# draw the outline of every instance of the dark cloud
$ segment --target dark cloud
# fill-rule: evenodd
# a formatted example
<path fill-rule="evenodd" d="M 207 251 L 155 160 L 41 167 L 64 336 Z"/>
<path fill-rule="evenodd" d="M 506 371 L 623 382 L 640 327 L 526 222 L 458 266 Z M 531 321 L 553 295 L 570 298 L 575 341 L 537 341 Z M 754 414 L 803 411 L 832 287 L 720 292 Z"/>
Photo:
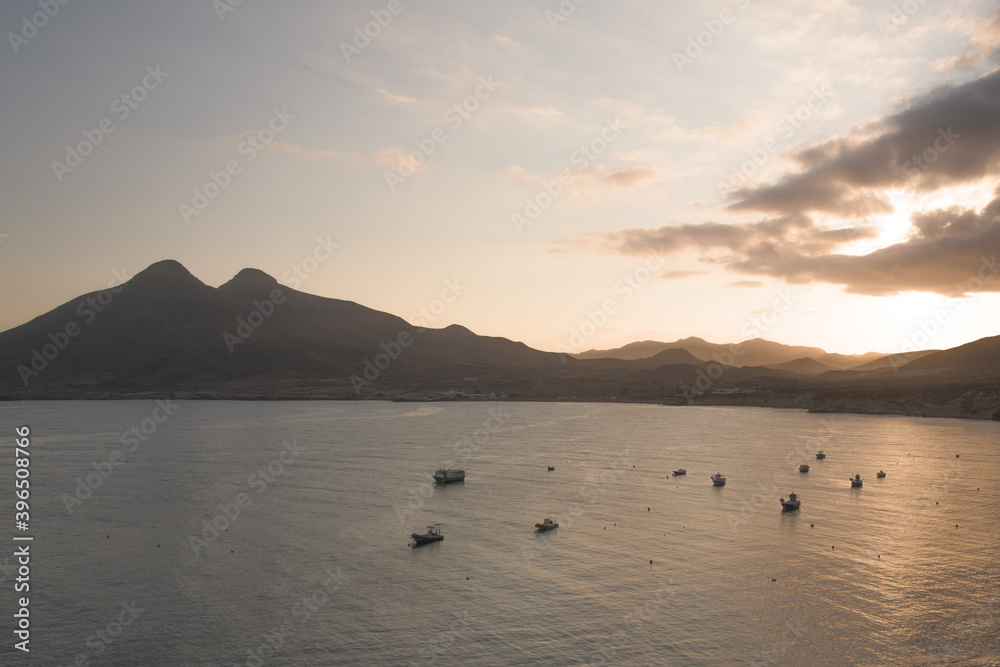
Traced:
<path fill-rule="evenodd" d="M 835 139 L 809 147 L 794 157 L 803 170 L 787 176 L 775 184 L 735 190 L 730 210 L 783 215 L 823 212 L 845 217 L 856 217 L 891 211 L 891 206 L 878 194 L 881 190 L 900 187 L 917 191 L 932 191 L 945 186 L 975 181 L 1000 173 L 1000 73 L 1000 69 L 958 87 L 946 86 L 910 103 L 907 108 L 877 123 L 858 128 L 848 137 Z"/>
<path fill-rule="evenodd" d="M 836 251 L 851 241 L 874 237 L 878 231 L 869 225 L 830 230 L 817 227 L 808 218 L 795 216 L 738 224 L 703 223 L 597 233 L 584 238 L 568 241 L 564 245 L 629 255 L 690 252 L 698 253 L 702 260 L 745 274 L 776 278 L 792 284 L 829 283 L 841 285 L 850 293 L 885 296 L 907 291 L 922 291 L 957 297 L 972 292 L 1000 292 L 1000 268 L 995 259 L 1000 252 L 1000 201 L 999 197 L 980 211 L 957 207 L 923 213 L 913 217 L 911 237 L 904 241 L 863 255 L 840 254 Z M 741 281 L 738 286 L 753 286 L 754 281 Z"/>

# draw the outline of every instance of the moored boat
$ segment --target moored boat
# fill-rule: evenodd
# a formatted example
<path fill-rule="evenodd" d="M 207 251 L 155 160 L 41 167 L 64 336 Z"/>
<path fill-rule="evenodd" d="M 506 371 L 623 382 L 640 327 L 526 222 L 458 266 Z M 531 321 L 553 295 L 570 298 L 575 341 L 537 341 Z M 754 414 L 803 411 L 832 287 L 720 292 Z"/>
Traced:
<path fill-rule="evenodd" d="M 796 493 L 790 493 L 788 499 L 782 498 L 780 500 L 783 510 L 784 511 L 788 511 L 795 510 L 799 509 L 801 503 L 798 499 Z"/>
<path fill-rule="evenodd" d="M 711 477 L 712 481 L 715 486 L 724 486 L 726 483 L 726 478 L 720 473 L 722 472 L 718 472 Z"/>
<path fill-rule="evenodd" d="M 859 474 L 856 474 L 855 478 L 850 480 L 852 488 L 858 488 L 862 487 L 863 483 L 862 479 L 861 479 Z"/>
<path fill-rule="evenodd" d="M 554 471 L 555 469 L 555 467 L 550 465 L 550 466 L 547 467 L 548 472 L 549 471 Z"/>
<path fill-rule="evenodd" d="M 680 469 L 674 470 L 672 474 L 675 476 L 686 475 L 687 471 L 683 468 L 678 468 Z"/>
<path fill-rule="evenodd" d="M 886 477 L 886 473 L 884 471 L 880 470 L 876 473 L 877 478 L 884 478 Z"/>
<path fill-rule="evenodd" d="M 465 478 L 465 471 L 460 469 L 446 469 L 442 468 L 434 472 L 433 477 L 437 483 L 463 482 Z"/>
<path fill-rule="evenodd" d="M 558 528 L 559 524 L 554 519 L 550 518 L 546 518 L 543 522 L 537 523 L 535 525 L 536 531 L 543 532 Z"/>
<path fill-rule="evenodd" d="M 799 472 L 808 472 L 810 468 L 810 466 L 806 464 L 802 463 L 804 464 L 800 464 L 799 468 Z"/>
<path fill-rule="evenodd" d="M 443 540 L 443 534 L 441 533 L 440 524 L 428 525 L 426 533 L 412 533 L 411 537 L 417 545 Z"/>
<path fill-rule="evenodd" d="M 817 452 L 816 457 L 818 459 L 823 459 L 826 457 L 825 453 L 821 450 Z"/>

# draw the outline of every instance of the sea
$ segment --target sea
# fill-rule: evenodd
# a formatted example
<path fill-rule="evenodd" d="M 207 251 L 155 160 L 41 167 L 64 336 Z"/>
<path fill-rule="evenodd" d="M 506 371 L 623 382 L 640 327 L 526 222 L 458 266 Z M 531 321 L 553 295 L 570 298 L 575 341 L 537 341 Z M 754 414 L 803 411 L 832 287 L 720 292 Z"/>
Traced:
<path fill-rule="evenodd" d="M 1000 422 L 808 413 L 800 410 L 595 403 L 314 401 L 130 401 L 2 402 L 0 412 L 6 452 L 0 472 L 6 543 L 0 558 L 3 665 L 625 665 L 1000 665 Z M 14 524 L 15 428 L 28 428 L 29 523 L 20 531 Z M 441 466 L 466 470 L 465 482 L 435 486 L 431 474 Z M 15 550 L 29 545 L 28 592 L 14 592 L 20 571 Z M 415 548 L 410 535 L 439 523 L 444 540 Z M 29 653 L 16 648 L 23 597 L 27 597 Z M 794 491 L 802 502 L 798 511 L 783 512 L 779 500 Z M 560 526 L 540 534 L 533 526 L 551 516 Z M 725 475 L 726 486 L 713 486 L 710 475 Z M 848 482 L 857 473 L 865 483 L 859 489 Z"/>

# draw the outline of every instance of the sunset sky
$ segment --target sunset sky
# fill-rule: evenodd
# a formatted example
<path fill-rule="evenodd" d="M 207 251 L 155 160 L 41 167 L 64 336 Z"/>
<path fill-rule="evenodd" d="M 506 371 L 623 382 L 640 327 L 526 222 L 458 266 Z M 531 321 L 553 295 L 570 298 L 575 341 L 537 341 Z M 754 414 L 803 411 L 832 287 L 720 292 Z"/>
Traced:
<path fill-rule="evenodd" d="M 459 3 L 429 0 L 319 1 L 208 0 L 167 2 L 16 0 L 0 5 L 5 42 L 0 49 L 0 279 L 5 286 L 0 331 L 165 258 L 178 260 L 203 282 L 217 287 L 245 267 L 254 267 L 301 291 L 353 301 L 437 328 L 458 322 L 481 334 L 505 336 L 548 351 L 614 347 L 636 340 L 700 336 L 716 343 L 762 338 L 847 353 L 950 347 L 1000 332 L 1000 31 L 996 2 L 804 2 L 617 2 L 556 0 Z"/>

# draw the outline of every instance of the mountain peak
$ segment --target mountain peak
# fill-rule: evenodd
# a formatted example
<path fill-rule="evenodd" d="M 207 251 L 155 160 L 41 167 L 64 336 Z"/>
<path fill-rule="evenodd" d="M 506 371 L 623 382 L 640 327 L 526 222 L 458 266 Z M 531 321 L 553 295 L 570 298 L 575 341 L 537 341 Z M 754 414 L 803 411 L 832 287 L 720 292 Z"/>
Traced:
<path fill-rule="evenodd" d="M 179 262 L 171 259 L 155 262 L 131 278 L 127 283 L 133 286 L 142 285 L 149 287 L 163 288 L 168 285 L 181 283 L 202 285 L 202 283 Z"/>
<path fill-rule="evenodd" d="M 270 287 L 279 285 L 277 280 L 268 274 L 258 269 L 252 268 L 244 268 L 237 273 L 229 282 L 230 283 Z"/>

